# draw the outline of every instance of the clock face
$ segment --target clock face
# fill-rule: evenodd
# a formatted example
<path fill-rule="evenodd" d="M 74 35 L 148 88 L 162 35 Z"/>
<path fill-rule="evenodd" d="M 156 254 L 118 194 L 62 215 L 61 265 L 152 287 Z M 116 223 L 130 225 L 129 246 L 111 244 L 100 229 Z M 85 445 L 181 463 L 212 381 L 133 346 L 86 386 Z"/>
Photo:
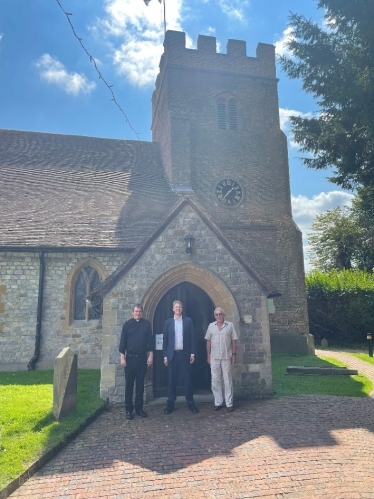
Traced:
<path fill-rule="evenodd" d="M 228 207 L 232 207 L 238 205 L 242 201 L 243 197 L 243 190 L 241 185 L 236 181 L 232 179 L 228 178 L 224 178 L 218 182 L 215 188 L 215 194 L 218 201 L 222 204 Z"/>

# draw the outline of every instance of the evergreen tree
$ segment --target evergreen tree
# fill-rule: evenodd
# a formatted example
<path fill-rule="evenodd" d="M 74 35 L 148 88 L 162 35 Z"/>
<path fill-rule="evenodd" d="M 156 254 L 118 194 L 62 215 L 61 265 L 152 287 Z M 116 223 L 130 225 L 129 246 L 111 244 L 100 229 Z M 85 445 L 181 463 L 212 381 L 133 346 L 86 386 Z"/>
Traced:
<path fill-rule="evenodd" d="M 294 36 L 287 42 L 287 48 L 292 52 L 292 57 L 283 56 L 279 59 L 283 69 L 292 79 L 301 79 L 303 89 L 314 96 L 320 109 L 318 115 L 312 118 L 292 117 L 293 135 L 302 152 L 312 153 L 313 157 L 307 157 L 302 159 L 306 166 L 316 169 L 324 169 L 331 166 L 335 168 L 331 181 L 342 187 L 351 189 L 359 187 L 374 186 L 374 31 L 372 24 L 374 17 L 374 0 L 316 0 L 318 8 L 325 9 L 324 28 L 300 15 L 291 14 L 290 21 Z"/>

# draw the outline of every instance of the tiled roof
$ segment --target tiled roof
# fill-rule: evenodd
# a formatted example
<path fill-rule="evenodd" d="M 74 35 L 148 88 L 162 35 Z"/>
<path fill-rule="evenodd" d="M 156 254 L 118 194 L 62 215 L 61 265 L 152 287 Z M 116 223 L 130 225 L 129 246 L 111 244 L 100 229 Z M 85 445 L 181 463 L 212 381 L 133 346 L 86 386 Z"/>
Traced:
<path fill-rule="evenodd" d="M 158 144 L 149 142 L 130 141 L 18 131 L 0 130 L 0 247 L 22 247 L 79 248 L 86 247 L 115 249 L 134 248 L 151 233 L 178 199 L 164 177 Z"/>

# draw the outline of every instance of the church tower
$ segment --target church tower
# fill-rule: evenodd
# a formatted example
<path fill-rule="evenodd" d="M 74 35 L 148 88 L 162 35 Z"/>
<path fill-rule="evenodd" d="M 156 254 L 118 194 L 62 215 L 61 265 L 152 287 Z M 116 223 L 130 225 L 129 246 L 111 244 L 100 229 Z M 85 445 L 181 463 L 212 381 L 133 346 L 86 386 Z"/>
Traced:
<path fill-rule="evenodd" d="M 236 248 L 254 268 L 258 269 L 283 294 L 269 303 L 272 351 L 298 351 L 307 353 L 312 347 L 312 340 L 308 332 L 308 324 L 301 234 L 292 218 L 287 149 L 287 140 L 280 128 L 274 45 L 258 44 L 255 57 L 247 57 L 245 41 L 228 40 L 226 54 L 216 52 L 216 38 L 199 35 L 196 50 L 185 48 L 185 32 L 168 31 L 165 38 L 163 54 L 152 100 L 153 110 L 152 129 L 153 141 L 159 143 L 166 175 L 173 189 L 180 194 L 192 196 L 206 210 Z"/>

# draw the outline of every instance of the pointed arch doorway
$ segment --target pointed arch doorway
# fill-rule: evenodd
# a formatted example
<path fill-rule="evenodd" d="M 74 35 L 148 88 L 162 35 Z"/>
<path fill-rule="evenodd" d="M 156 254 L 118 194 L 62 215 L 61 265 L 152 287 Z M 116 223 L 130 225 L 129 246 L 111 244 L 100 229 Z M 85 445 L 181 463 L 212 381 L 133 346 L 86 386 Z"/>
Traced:
<path fill-rule="evenodd" d="M 213 321 L 214 317 L 213 312 L 215 307 L 212 301 L 205 291 L 196 285 L 188 281 L 184 281 L 176 285 L 167 291 L 159 302 L 154 313 L 153 326 L 154 334 L 162 334 L 164 323 L 166 319 L 172 317 L 172 305 L 174 300 L 180 300 L 184 306 L 183 314 L 191 318 L 194 324 L 196 332 L 196 353 L 195 362 L 192 367 L 192 371 L 193 389 L 195 394 L 210 390 L 210 368 L 206 360 L 206 349 L 204 337 L 209 323 Z M 153 397 L 162 397 L 167 395 L 167 379 L 166 368 L 163 361 L 163 354 L 162 350 L 156 350 L 154 354 L 153 385 Z M 183 385 L 179 382 L 177 392 L 178 395 L 184 395 Z"/>

